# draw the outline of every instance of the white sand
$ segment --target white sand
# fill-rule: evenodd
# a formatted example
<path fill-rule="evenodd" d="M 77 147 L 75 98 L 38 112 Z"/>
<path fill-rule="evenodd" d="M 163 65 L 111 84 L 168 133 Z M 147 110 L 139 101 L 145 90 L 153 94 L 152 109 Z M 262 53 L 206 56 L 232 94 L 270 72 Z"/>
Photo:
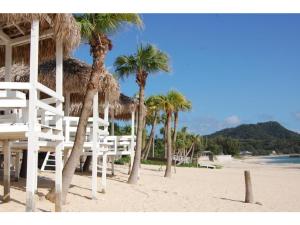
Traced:
<path fill-rule="evenodd" d="M 171 178 L 163 178 L 164 171 L 159 171 L 159 166 L 142 165 L 141 178 L 138 185 L 130 185 L 126 183 L 128 177 L 127 173 L 127 166 L 116 166 L 116 176 L 108 178 L 106 194 L 98 193 L 98 200 L 91 200 L 91 179 L 90 174 L 86 175 L 75 175 L 73 179 L 73 185 L 68 194 L 67 204 L 63 207 L 64 211 L 232 211 L 236 212 L 243 211 L 300 211 L 300 165 L 285 165 L 281 166 L 269 165 L 265 165 L 262 160 L 252 159 L 247 160 L 236 160 L 227 164 L 221 169 L 177 168 L 177 173 Z M 25 194 L 24 179 L 17 183 L 12 183 L 11 196 L 12 199 L 10 203 L 2 203 L 0 200 L 0 211 L 24 211 L 25 207 Z M 46 211 L 53 211 L 55 206 L 44 198 L 54 174 L 44 172 L 40 174 L 37 202 L 37 210 Z M 247 204 L 243 203 L 244 197 L 244 179 L 243 171 L 248 168 L 251 172 L 255 201 L 263 204 Z M 3 193 L 3 187 L 1 182 L 0 190 L 1 196 Z"/>

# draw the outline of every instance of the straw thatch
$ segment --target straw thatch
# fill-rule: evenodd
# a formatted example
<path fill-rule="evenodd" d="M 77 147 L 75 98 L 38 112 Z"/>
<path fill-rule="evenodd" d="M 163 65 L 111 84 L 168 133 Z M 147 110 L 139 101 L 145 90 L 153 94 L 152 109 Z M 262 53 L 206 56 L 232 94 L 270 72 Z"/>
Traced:
<path fill-rule="evenodd" d="M 113 104 L 110 105 L 110 115 L 111 117 L 113 113 L 114 114 L 114 118 L 118 120 L 130 120 L 131 118 L 131 113 L 134 112 L 137 106 L 137 102 L 134 99 L 127 96 L 121 93 L 118 100 Z M 83 96 L 78 96 L 78 93 L 76 97 L 76 95 L 71 95 L 71 97 L 70 116 L 79 116 L 82 108 L 82 104 Z M 99 113 L 101 117 L 103 117 L 104 105 L 103 99 L 99 98 Z"/>
<path fill-rule="evenodd" d="M 19 38 L 23 36 L 30 35 L 31 23 L 34 19 L 38 19 L 40 22 L 40 35 L 52 29 L 53 33 L 53 36 L 43 40 L 40 40 L 39 45 L 39 61 L 42 62 L 54 58 L 55 56 L 56 47 L 55 40 L 58 39 L 63 41 L 64 53 L 65 57 L 69 56 L 72 50 L 79 45 L 80 41 L 80 28 L 72 14 L 29 14 L 24 13 L 18 14 L 4 13 L 0 13 L 0 29 L 12 40 Z M 13 46 L 12 53 L 13 63 L 23 63 L 28 64 L 30 56 L 30 47 L 29 42 L 28 44 L 17 46 Z M 5 50 L 4 43 L 1 43 L 0 50 L 0 66 L 3 66 L 5 61 Z"/>
<path fill-rule="evenodd" d="M 131 118 L 131 113 L 135 111 L 137 106 L 138 102 L 134 99 L 123 94 L 120 94 L 119 102 L 118 100 L 113 106 L 110 113 L 112 114 L 112 113 L 114 114 L 114 118 L 124 120 L 130 120 Z"/>
<path fill-rule="evenodd" d="M 91 66 L 74 58 L 70 58 L 63 61 L 63 88 L 64 96 L 67 92 L 72 93 L 79 93 L 77 94 L 72 94 L 73 102 L 82 102 L 87 86 L 91 72 Z M 103 102 L 106 94 L 110 103 L 114 105 L 114 102 L 119 100 L 120 91 L 118 82 L 107 72 L 106 73 L 103 80 L 99 81 L 99 90 L 100 98 Z M 56 65 L 55 60 L 51 60 L 46 62 L 39 65 L 39 74 L 38 78 L 39 82 L 52 89 L 55 90 L 56 81 L 55 78 Z M 11 70 L 12 81 L 21 82 L 29 82 L 30 73 L 29 70 L 29 66 L 22 64 L 13 64 Z M 5 66 L 0 69 L 0 81 L 4 81 L 5 71 Z"/>

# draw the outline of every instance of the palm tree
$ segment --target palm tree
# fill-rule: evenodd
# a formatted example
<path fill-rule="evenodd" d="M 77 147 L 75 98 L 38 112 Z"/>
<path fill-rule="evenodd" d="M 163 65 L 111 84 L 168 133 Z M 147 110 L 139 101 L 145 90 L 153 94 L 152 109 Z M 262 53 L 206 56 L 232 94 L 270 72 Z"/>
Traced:
<path fill-rule="evenodd" d="M 164 148 L 167 150 L 167 160 L 165 174 L 164 176 L 167 177 L 171 177 L 172 156 L 172 144 L 171 129 L 171 125 L 172 115 L 174 111 L 174 105 L 172 93 L 168 92 L 167 95 L 160 95 L 159 97 L 160 107 L 166 114 L 165 134 L 166 141 L 165 143 L 167 147 L 168 148 Z"/>
<path fill-rule="evenodd" d="M 145 46 L 141 45 L 138 48 L 136 53 L 128 56 L 124 55 L 118 57 L 114 64 L 116 71 L 120 77 L 127 77 L 133 74 L 136 76 L 136 82 L 139 87 L 139 97 L 138 118 L 138 122 L 136 151 L 134 159 L 133 167 L 128 180 L 128 183 L 132 184 L 136 184 L 138 179 L 138 174 L 141 157 L 142 140 L 142 136 L 144 116 L 144 94 L 147 78 L 149 74 L 154 73 L 161 71 L 167 72 L 170 70 L 169 65 L 169 58 L 166 53 L 163 52 L 154 46 L 150 44 Z"/>
<path fill-rule="evenodd" d="M 63 170 L 62 196 L 63 202 L 65 202 L 66 196 L 79 159 L 82 152 L 88 119 L 91 113 L 93 98 L 98 90 L 99 80 L 103 79 L 105 69 L 104 60 L 106 55 L 112 48 L 112 43 L 108 36 L 119 30 L 123 26 L 127 24 L 132 24 L 141 27 L 142 25 L 142 20 L 138 14 L 122 14 L 112 13 L 114 14 L 104 13 L 102 14 L 97 13 L 93 14 L 79 14 L 74 16 L 81 27 L 81 34 L 84 40 L 87 41 L 90 46 L 90 52 L 93 58 L 92 71 L 85 95 L 74 143 L 71 154 Z M 54 191 L 49 191 L 47 198 L 50 200 L 54 201 Z"/>
<path fill-rule="evenodd" d="M 155 134 L 155 130 L 156 126 L 159 121 L 159 107 L 158 96 L 153 95 L 146 99 L 145 103 L 147 108 L 147 112 L 146 121 L 152 126 L 148 141 L 142 153 L 142 157 L 143 159 L 147 159 L 150 151 L 151 143 L 153 143 L 154 136 Z"/>
<path fill-rule="evenodd" d="M 172 90 L 174 91 L 170 91 L 170 93 L 173 97 L 174 111 L 174 122 L 173 141 L 173 150 L 175 154 L 176 148 L 177 129 L 178 125 L 179 117 L 179 112 L 181 112 L 190 111 L 192 107 L 192 103 L 188 100 L 187 100 L 185 96 L 179 92 Z"/>

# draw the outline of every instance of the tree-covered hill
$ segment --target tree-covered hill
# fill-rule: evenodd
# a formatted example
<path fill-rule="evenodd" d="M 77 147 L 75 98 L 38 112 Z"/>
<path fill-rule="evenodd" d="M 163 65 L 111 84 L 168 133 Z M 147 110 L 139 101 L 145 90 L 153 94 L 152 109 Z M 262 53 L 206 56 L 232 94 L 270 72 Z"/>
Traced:
<path fill-rule="evenodd" d="M 253 124 L 244 124 L 234 128 L 229 128 L 218 131 L 208 136 L 212 137 L 221 136 L 222 136 L 240 139 L 256 139 L 258 140 L 265 139 L 281 138 L 286 139 L 300 139 L 300 134 L 294 132 L 287 129 L 277 122 L 273 121 L 261 123 Z"/>
<path fill-rule="evenodd" d="M 221 137 L 219 136 L 236 139 L 240 141 L 240 151 L 245 151 L 245 150 L 253 152 L 255 154 L 268 154 L 274 150 L 279 153 L 288 153 L 286 154 L 295 153 L 300 153 L 300 134 L 294 132 L 287 129 L 277 122 L 273 121 L 261 123 L 253 124 L 246 124 L 233 128 L 224 129 L 216 132 L 208 136 L 209 139 L 214 138 Z"/>

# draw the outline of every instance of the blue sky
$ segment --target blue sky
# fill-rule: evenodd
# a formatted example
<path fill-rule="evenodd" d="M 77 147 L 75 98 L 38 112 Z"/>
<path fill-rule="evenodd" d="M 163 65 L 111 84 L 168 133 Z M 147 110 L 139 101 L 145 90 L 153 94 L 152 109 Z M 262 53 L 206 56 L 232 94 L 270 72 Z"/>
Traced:
<path fill-rule="evenodd" d="M 132 27 L 127 27 L 111 37 L 114 47 L 107 57 L 106 66 L 113 72 L 113 63 L 116 57 L 122 54 L 130 54 L 135 52 L 138 43 L 152 43 L 170 55 L 172 72 L 168 74 L 156 74 L 149 77 L 146 89 L 146 95 L 165 93 L 171 89 L 175 89 L 185 94 L 193 103 L 193 110 L 188 113 L 181 114 L 180 126 L 188 126 L 191 131 L 203 134 L 208 134 L 223 128 L 236 126 L 242 123 L 255 123 L 264 121 L 275 120 L 292 130 L 300 132 L 300 14 L 212 14 L 143 14 L 144 29 L 138 30 Z M 130 96 L 137 92 L 138 88 L 133 77 L 121 82 L 121 91 Z M 74 55 L 87 63 L 91 63 L 88 45 L 81 45 Z"/>

